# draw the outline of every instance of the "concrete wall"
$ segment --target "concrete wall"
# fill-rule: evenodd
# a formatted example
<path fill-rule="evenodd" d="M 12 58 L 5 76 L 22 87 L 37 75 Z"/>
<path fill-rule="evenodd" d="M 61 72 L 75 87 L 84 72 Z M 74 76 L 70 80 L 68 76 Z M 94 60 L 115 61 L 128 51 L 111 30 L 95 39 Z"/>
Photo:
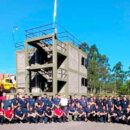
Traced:
<path fill-rule="evenodd" d="M 82 78 L 87 78 L 85 76 L 81 75 L 79 75 L 79 93 L 82 94 L 86 94 L 87 92 L 87 87 L 86 86 L 82 86 L 81 83 Z"/>
<path fill-rule="evenodd" d="M 71 69 L 77 71 L 78 71 L 78 64 L 79 60 L 78 55 L 78 50 L 73 47 L 74 46 L 69 45 L 68 50 L 69 48 L 68 53 L 68 59 L 69 57 L 68 62 L 69 62 L 68 65 L 69 69 Z"/>
<path fill-rule="evenodd" d="M 68 88 L 69 94 L 75 94 L 76 93 L 77 95 L 79 87 L 78 82 L 79 82 L 78 79 L 79 78 L 78 73 L 73 72 L 69 71 L 68 74 Z"/>
<path fill-rule="evenodd" d="M 81 62 L 83 61 L 81 60 L 83 56 L 86 60 L 87 59 L 87 55 L 86 55 L 80 51 L 79 54 L 79 72 L 85 75 L 86 77 L 87 75 L 87 70 L 85 66 L 83 66 Z"/>
<path fill-rule="evenodd" d="M 62 68 L 66 70 L 68 70 L 68 77 L 67 82 L 64 86 L 60 91 L 60 93 L 62 93 L 66 92 L 66 87 L 68 91 L 67 93 L 70 94 L 86 94 L 87 92 L 87 88 L 85 86 L 81 86 L 81 81 L 82 77 L 87 78 L 87 70 L 85 66 L 81 65 L 81 61 L 82 57 L 87 58 L 87 55 L 80 50 L 76 47 L 75 46 L 68 43 L 67 45 L 68 50 L 67 51 L 68 56 L 67 57 L 61 65 L 59 69 Z M 18 89 L 23 88 L 25 88 L 25 52 L 23 51 L 18 51 L 16 55 L 17 71 L 17 85 Z M 60 78 L 60 76 L 58 73 L 57 78 Z"/>
<path fill-rule="evenodd" d="M 87 93 L 87 89 L 86 87 L 81 85 L 81 79 L 83 78 L 87 78 L 87 71 L 86 67 L 81 64 L 82 62 L 82 57 L 87 58 L 87 55 L 80 50 L 76 47 L 74 45 L 68 44 L 68 70 L 69 71 L 68 74 L 68 90 L 70 94 L 75 94 L 73 93 L 80 94 L 85 94 Z"/>
<path fill-rule="evenodd" d="M 17 51 L 16 54 L 16 73 L 17 83 L 17 87 L 18 89 L 23 88 L 25 88 L 25 51 Z"/>

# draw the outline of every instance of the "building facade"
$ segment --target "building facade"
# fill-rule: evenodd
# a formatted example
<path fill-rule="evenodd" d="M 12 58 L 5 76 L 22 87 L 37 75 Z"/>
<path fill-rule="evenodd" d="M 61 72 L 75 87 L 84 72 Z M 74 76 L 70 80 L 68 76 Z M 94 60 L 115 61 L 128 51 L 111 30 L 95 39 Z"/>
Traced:
<path fill-rule="evenodd" d="M 86 64 L 87 54 L 85 53 L 74 44 L 74 42 L 67 41 L 61 41 L 57 34 L 53 32 L 51 33 L 44 33 L 47 31 L 42 31 L 42 34 L 37 36 L 35 31 L 34 30 L 36 29 L 32 29 L 27 31 L 27 35 L 26 33 L 27 38 L 25 42 L 25 49 L 21 51 L 17 51 L 16 55 L 17 77 L 17 88 L 18 92 L 27 93 L 31 93 L 34 95 L 38 95 L 46 92 L 47 93 L 51 95 L 57 94 L 55 93 L 68 95 L 75 94 L 81 95 L 82 94 L 87 94 L 87 71 Z"/>

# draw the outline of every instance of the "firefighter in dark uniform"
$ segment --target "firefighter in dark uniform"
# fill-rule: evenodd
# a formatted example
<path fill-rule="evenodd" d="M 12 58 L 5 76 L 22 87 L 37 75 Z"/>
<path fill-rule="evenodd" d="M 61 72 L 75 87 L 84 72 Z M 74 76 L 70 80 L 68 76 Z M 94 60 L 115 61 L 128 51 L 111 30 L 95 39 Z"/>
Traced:
<path fill-rule="evenodd" d="M 69 120 L 69 112 L 67 107 L 66 105 L 63 109 L 63 122 L 68 122 Z"/>
<path fill-rule="evenodd" d="M 38 122 L 43 123 L 44 118 L 44 114 L 43 107 L 39 105 L 37 106 L 36 106 L 35 110 L 36 108 L 36 113 Z"/>
<path fill-rule="evenodd" d="M 36 99 L 35 103 L 41 106 L 43 106 L 44 103 L 41 96 L 40 96 Z"/>
<path fill-rule="evenodd" d="M 20 95 L 18 99 L 18 103 L 21 108 L 23 112 L 23 113 L 27 114 L 27 103 L 26 99 L 24 95 Z"/>
<path fill-rule="evenodd" d="M 102 106 L 104 107 L 100 108 L 99 112 L 99 116 L 97 117 L 99 117 L 99 121 L 101 122 L 105 122 L 103 123 L 107 122 L 107 118 L 108 112 L 107 114 L 106 106 Z"/>
<path fill-rule="evenodd" d="M 112 106 L 108 112 L 108 122 L 115 122 L 115 120 L 117 116 L 116 110 L 114 109 L 114 105 L 113 108 Z"/>
<path fill-rule="evenodd" d="M 23 122 L 21 123 L 26 123 L 27 121 L 26 117 L 26 113 L 23 112 L 21 106 L 18 106 L 15 110 L 15 121 L 18 123 Z"/>
<path fill-rule="evenodd" d="M 60 103 L 60 99 L 58 95 L 56 94 L 53 100 L 54 107 L 55 105 L 57 107 Z"/>
<path fill-rule="evenodd" d="M 85 110 L 87 120 L 92 120 L 92 118 L 93 112 L 90 104 L 89 103 L 86 107 L 85 109 L 84 107 L 84 112 Z"/>
<path fill-rule="evenodd" d="M 6 95 L 6 98 L 3 102 L 3 109 L 5 110 L 9 107 L 13 108 L 13 104 L 12 100 L 11 100 L 9 95 Z"/>
<path fill-rule="evenodd" d="M 124 96 L 121 102 L 122 109 L 125 110 L 128 108 L 129 103 L 128 99 Z"/>
<path fill-rule="evenodd" d="M 86 115 L 82 105 L 81 105 L 77 108 L 76 112 L 77 110 L 77 119 L 75 120 L 80 121 L 85 121 L 86 119 Z"/>
<path fill-rule="evenodd" d="M 115 100 L 114 105 L 116 110 L 118 110 L 121 105 L 121 102 L 120 97 L 117 97 Z"/>
<path fill-rule="evenodd" d="M 47 106 L 44 114 L 45 114 L 44 117 L 44 122 L 45 124 L 49 122 L 50 124 L 52 121 L 53 117 L 53 113 L 50 107 Z"/>
<path fill-rule="evenodd" d="M 124 111 L 125 117 L 125 123 L 129 125 L 130 125 L 130 108 L 127 108 L 125 112 Z"/>
<path fill-rule="evenodd" d="M 115 106 L 114 105 L 112 98 L 111 100 L 111 97 L 108 97 L 106 103 L 106 107 L 107 111 L 110 111 L 111 108 Z"/>
<path fill-rule="evenodd" d="M 32 95 L 33 94 L 31 94 L 28 99 L 27 104 L 27 108 L 32 107 L 34 107 L 35 101 L 35 100 Z"/>
<path fill-rule="evenodd" d="M 70 103 L 68 107 L 69 115 L 69 120 L 75 120 L 76 118 L 76 111 L 75 104 L 73 102 L 71 105 Z"/>
<path fill-rule="evenodd" d="M 29 123 L 37 123 L 37 116 L 36 118 L 37 114 L 36 111 L 33 107 L 29 107 L 28 113 L 27 114 L 27 118 Z"/>
<path fill-rule="evenodd" d="M 116 113 L 117 115 L 115 119 L 116 123 L 123 123 L 125 119 L 124 118 L 124 114 L 123 110 L 121 106 L 120 107 L 119 105 L 118 110 L 116 110 Z"/>

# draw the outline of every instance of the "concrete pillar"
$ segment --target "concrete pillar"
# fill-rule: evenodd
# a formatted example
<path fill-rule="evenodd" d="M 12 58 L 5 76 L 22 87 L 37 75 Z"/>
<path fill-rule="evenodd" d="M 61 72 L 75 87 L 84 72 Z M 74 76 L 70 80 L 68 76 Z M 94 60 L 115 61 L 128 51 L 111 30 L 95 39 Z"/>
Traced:
<path fill-rule="evenodd" d="M 56 94 L 58 90 L 57 89 L 57 45 L 56 34 L 54 34 L 53 39 L 53 95 L 55 95 Z"/>
<path fill-rule="evenodd" d="M 28 44 L 29 43 L 25 42 L 25 89 L 26 93 L 29 93 L 29 86 L 30 88 L 29 80 L 29 71 L 27 69 L 28 65 L 29 67 L 29 63 L 28 59 L 29 61 L 28 56 Z"/>

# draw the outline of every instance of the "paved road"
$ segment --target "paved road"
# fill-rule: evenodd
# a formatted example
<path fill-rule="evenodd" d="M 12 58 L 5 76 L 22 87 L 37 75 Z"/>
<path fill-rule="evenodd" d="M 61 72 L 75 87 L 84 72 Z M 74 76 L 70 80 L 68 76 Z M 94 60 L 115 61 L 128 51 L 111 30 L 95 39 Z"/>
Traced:
<path fill-rule="evenodd" d="M 86 122 L 88 123 L 84 122 L 70 122 L 66 123 L 59 123 L 43 124 L 38 123 L 40 124 L 9 124 L 0 126 L 0 130 L 130 130 L 130 126 L 126 125 L 119 124 L 105 123 L 88 122 Z"/>

